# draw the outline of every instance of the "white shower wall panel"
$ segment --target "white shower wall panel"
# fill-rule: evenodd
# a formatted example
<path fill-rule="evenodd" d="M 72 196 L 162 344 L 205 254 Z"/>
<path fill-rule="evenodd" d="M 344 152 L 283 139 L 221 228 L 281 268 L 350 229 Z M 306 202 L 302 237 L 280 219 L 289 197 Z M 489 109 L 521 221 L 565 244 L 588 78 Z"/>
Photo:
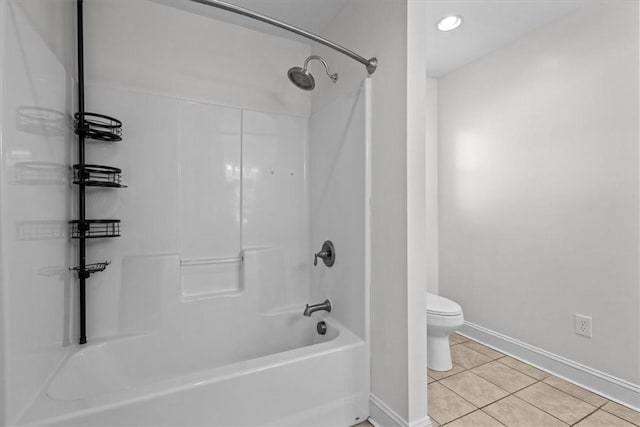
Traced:
<path fill-rule="evenodd" d="M 97 262 L 108 260 L 113 263 L 103 272 L 92 276 L 87 285 L 87 334 L 89 338 L 111 335 L 119 333 L 119 308 L 120 295 L 127 279 L 122 268 L 124 257 L 155 254 L 180 253 L 181 242 L 180 215 L 181 189 L 179 171 L 180 147 L 179 100 L 93 85 L 88 85 L 86 93 L 87 110 L 112 115 L 124 123 L 123 142 L 112 144 L 88 141 L 86 151 L 86 163 L 101 164 L 122 168 L 123 183 L 129 187 L 125 189 L 88 189 L 87 194 L 87 218 L 112 218 L 121 220 L 121 237 L 89 241 L 87 245 L 87 262 Z"/>
<path fill-rule="evenodd" d="M 366 82 L 360 89 L 335 100 L 313 115 L 310 120 L 310 158 L 311 230 L 312 234 L 310 251 L 319 251 L 324 240 L 331 240 L 335 244 L 336 263 L 328 269 L 321 261 L 312 271 L 312 300 L 317 303 L 329 297 L 333 303 L 332 315 L 360 337 L 365 338 L 365 277 L 367 194 L 366 173 L 367 169 Z"/>
<path fill-rule="evenodd" d="M 107 270 L 90 278 L 87 294 L 87 327 L 90 338 L 133 332 L 131 326 L 124 327 L 120 306 L 132 283 L 131 276 L 144 280 L 144 271 L 138 271 L 132 258 L 177 254 L 181 261 L 180 276 L 175 284 L 162 283 L 180 290 L 179 298 L 184 304 L 203 298 L 243 297 L 241 267 L 243 250 L 254 248 L 270 248 L 260 253 L 272 261 L 264 274 L 269 276 L 261 296 L 260 311 L 267 312 L 293 306 L 302 309 L 308 297 L 310 255 L 309 251 L 306 164 L 307 119 L 288 115 L 254 112 L 90 84 L 87 88 L 87 109 L 113 115 L 124 122 L 123 141 L 117 144 L 89 143 L 87 147 L 87 162 L 122 167 L 126 189 L 88 191 L 87 218 L 121 218 L 121 237 L 88 242 L 89 262 L 113 261 Z M 148 319 L 142 322 L 147 330 L 151 327 Z M 135 311 L 129 303 L 128 312 Z"/>
<path fill-rule="evenodd" d="M 181 251 L 183 258 L 223 258 L 238 257 L 240 252 L 241 152 L 241 110 L 190 102 L 180 102 L 180 142 L 181 154 L 180 169 L 182 181 L 182 247 Z"/>
<path fill-rule="evenodd" d="M 12 424 L 68 352 L 70 340 L 69 325 L 71 278 L 68 268 L 75 264 L 68 247 L 68 222 L 71 218 L 68 164 L 70 159 L 72 134 L 69 128 L 73 102 L 73 81 L 64 60 L 64 52 L 52 50 L 51 45 L 68 35 L 60 15 L 71 11 L 71 2 L 57 1 L 38 7 L 34 2 L 4 1 L 0 3 L 1 97 L 0 192 L 1 242 L 0 281 L 2 302 L 0 309 L 2 330 L 0 334 L 3 366 L 0 370 L 0 425 Z M 47 16 L 45 12 L 57 12 Z"/>
<path fill-rule="evenodd" d="M 86 42 L 86 74 L 89 82 L 198 101 L 211 104 L 234 106 L 261 111 L 306 115 L 310 112 L 310 95 L 290 84 L 285 74 L 290 66 L 300 65 L 311 52 L 309 44 L 261 32 L 146 0 L 85 0 L 85 6 Z"/>
<path fill-rule="evenodd" d="M 309 267 L 312 256 L 309 246 L 308 207 L 308 195 L 306 173 L 307 139 L 308 120 L 300 117 L 256 112 L 244 110 L 243 115 L 243 210 L 242 244 L 244 248 L 271 247 L 282 252 L 279 256 L 272 254 L 274 265 L 283 265 L 284 278 L 274 281 L 281 285 L 273 289 L 274 295 L 264 297 L 272 302 L 263 307 L 266 311 L 296 304 L 302 309 L 308 297 L 309 281 Z"/>

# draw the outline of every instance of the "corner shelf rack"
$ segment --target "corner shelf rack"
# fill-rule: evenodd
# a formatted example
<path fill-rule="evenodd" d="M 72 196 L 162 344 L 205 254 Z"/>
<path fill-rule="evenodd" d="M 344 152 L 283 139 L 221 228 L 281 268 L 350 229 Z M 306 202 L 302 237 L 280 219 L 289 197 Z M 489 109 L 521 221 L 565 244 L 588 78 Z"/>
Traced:
<path fill-rule="evenodd" d="M 73 166 L 73 184 L 78 185 L 78 219 L 70 221 L 71 233 L 71 239 L 78 239 L 78 266 L 69 269 L 76 272 L 79 282 L 79 344 L 86 344 L 86 281 L 93 274 L 104 271 L 110 263 L 109 261 L 87 264 L 86 259 L 86 239 L 111 238 L 120 236 L 120 219 L 86 219 L 86 187 L 119 188 L 124 188 L 121 179 L 121 169 L 109 166 L 85 163 L 85 144 L 87 140 L 107 142 L 117 142 L 122 140 L 122 122 L 112 117 L 101 114 L 85 112 L 84 50 L 83 39 L 83 0 L 77 0 L 78 104 L 79 110 L 74 116 L 74 130 L 78 138 L 78 163 Z"/>
<path fill-rule="evenodd" d="M 121 184 L 121 169 L 109 166 L 86 164 L 85 165 L 75 164 L 73 168 L 74 175 L 72 184 L 97 187 L 125 188 L 126 186 Z"/>

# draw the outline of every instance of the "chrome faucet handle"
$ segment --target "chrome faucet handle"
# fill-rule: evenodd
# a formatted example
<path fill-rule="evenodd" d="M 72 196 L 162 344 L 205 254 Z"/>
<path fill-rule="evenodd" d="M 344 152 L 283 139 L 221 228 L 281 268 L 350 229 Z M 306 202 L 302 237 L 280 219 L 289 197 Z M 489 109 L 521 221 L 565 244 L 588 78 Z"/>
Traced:
<path fill-rule="evenodd" d="M 333 266 L 335 259 L 335 250 L 334 246 L 332 242 L 327 240 L 323 244 L 320 252 L 314 254 L 314 266 L 317 266 L 318 258 L 323 259 L 324 264 L 329 267 Z"/>
<path fill-rule="evenodd" d="M 325 251 L 321 251 L 319 252 L 314 254 L 314 266 L 317 266 L 318 260 L 318 258 L 322 258 L 324 260 L 328 258 L 329 256 L 329 254 Z"/>

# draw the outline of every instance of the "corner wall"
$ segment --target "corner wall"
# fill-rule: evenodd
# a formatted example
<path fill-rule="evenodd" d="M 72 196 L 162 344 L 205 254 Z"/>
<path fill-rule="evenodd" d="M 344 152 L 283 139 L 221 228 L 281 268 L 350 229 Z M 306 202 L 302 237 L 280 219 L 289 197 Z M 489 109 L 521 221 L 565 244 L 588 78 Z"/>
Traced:
<path fill-rule="evenodd" d="M 427 251 L 426 255 L 427 279 L 427 291 L 431 293 L 438 294 L 439 291 L 438 286 L 438 227 L 438 80 L 427 77 L 426 82 L 426 143 L 425 147 L 426 153 L 425 165 L 426 181 L 426 227 Z"/>
<path fill-rule="evenodd" d="M 1 238 L 4 234 L 6 229 L 6 213 L 4 208 L 6 205 L 4 195 L 3 183 L 4 167 L 0 161 L 0 427 L 6 425 L 7 391 L 7 376 L 8 372 L 7 355 L 7 317 L 6 284 L 6 263 L 5 258 L 7 251 L 7 246 L 5 240 Z M 0 99 L 4 99 L 5 69 L 5 18 L 7 4 L 7 0 L 0 0 Z M 0 102 L 0 152 L 3 152 L 4 146 L 4 129 L 5 123 L 4 106 Z"/>
<path fill-rule="evenodd" d="M 13 424 L 55 370 L 70 349 L 69 326 L 71 275 L 67 269 L 73 264 L 68 248 L 68 221 L 70 217 L 70 186 L 68 176 L 73 137 L 70 127 L 73 104 L 74 81 L 72 76 L 74 44 L 73 29 L 74 10 L 72 0 L 57 0 L 45 3 L 34 0 L 10 0 L 1 2 L 2 80 L 2 138 L 0 172 L 1 217 L 2 317 L 2 341 L 5 375 L 2 379 L 1 423 Z"/>
<path fill-rule="evenodd" d="M 468 321 L 636 385 L 640 383 L 639 205 L 638 2 L 602 2 L 591 3 L 577 12 L 440 80 L 440 292 L 460 303 Z M 574 312 L 593 317 L 593 339 L 574 334 Z"/>
<path fill-rule="evenodd" d="M 424 120 L 424 73 L 421 69 L 421 62 L 424 58 L 422 27 L 421 2 L 402 0 L 351 0 L 322 35 L 366 57 L 377 56 L 380 65 L 371 79 L 372 92 L 371 155 L 372 192 L 371 197 L 371 300 L 370 304 L 371 352 L 371 409 L 387 418 L 375 420 L 382 425 L 422 425 L 426 422 L 426 387 L 424 383 L 426 336 L 424 249 L 424 173 L 419 171 L 424 165 L 424 127 L 408 114 L 409 107 Z M 312 95 L 312 111 L 319 111 L 334 99 L 357 88 L 367 74 L 364 66 L 338 53 L 321 46 L 313 45 L 313 53 L 323 56 L 340 76 L 337 85 L 318 78 L 318 86 Z M 411 161 L 417 153 L 419 168 Z M 419 94 L 414 99 L 407 94 Z"/>

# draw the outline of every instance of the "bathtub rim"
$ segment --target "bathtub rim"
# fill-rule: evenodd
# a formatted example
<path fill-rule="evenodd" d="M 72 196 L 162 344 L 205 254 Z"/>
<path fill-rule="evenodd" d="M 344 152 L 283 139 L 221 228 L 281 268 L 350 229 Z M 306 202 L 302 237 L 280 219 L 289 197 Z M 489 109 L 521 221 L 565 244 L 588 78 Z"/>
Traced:
<path fill-rule="evenodd" d="M 365 340 L 352 332 L 334 319 L 329 317 L 321 318 L 330 326 L 338 330 L 337 336 L 331 340 L 270 354 L 209 369 L 189 373 L 183 376 L 171 378 L 123 390 L 119 390 L 86 399 L 62 400 L 51 398 L 47 393 L 48 388 L 65 364 L 81 347 L 78 345 L 61 364 L 34 401 L 16 422 L 16 426 L 27 426 L 61 422 L 123 406 L 137 403 L 195 388 L 204 387 L 241 376 L 279 367 L 291 363 L 308 360 L 366 345 Z M 39 414 L 40 409 L 43 413 Z"/>

